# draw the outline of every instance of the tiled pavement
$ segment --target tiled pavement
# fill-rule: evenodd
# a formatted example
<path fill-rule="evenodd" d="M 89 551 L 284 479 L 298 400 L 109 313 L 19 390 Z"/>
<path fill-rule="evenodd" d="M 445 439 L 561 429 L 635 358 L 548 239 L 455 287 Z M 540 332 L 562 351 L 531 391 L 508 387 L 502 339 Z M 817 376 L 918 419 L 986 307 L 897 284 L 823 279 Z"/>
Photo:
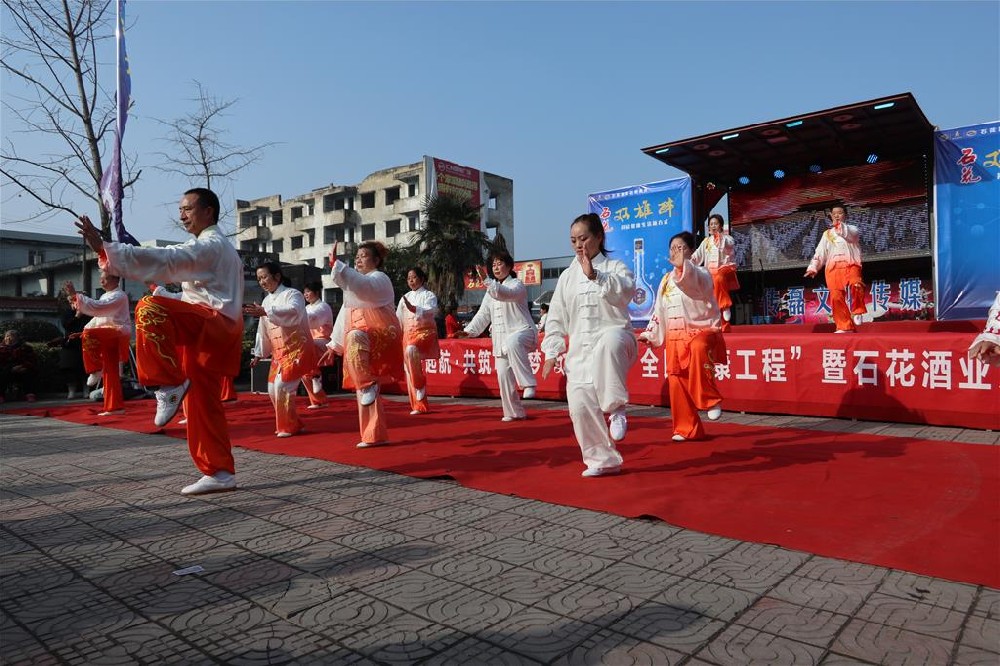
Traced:
<path fill-rule="evenodd" d="M 683 530 L 658 522 L 628 519 L 322 461 L 237 451 L 241 491 L 199 498 L 182 498 L 176 491 L 195 477 L 184 444 L 177 440 L 35 418 L 0 415 L 2 437 L 0 558 L 0 660 L 3 664 L 74 663 L 561 664 L 1000 664 L 1000 591 Z M 915 435 L 997 445 L 996 433 L 782 416 L 784 425 Z M 203 573 L 177 576 L 171 572 L 197 564 Z M 727 414 L 727 420 L 750 422 L 762 417 Z"/>

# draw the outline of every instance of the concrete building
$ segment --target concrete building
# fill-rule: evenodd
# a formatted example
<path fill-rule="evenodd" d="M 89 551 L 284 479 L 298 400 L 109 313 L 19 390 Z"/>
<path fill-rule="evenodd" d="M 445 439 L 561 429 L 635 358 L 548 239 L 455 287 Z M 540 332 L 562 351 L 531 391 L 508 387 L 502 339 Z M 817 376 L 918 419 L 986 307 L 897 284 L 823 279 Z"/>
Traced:
<path fill-rule="evenodd" d="M 422 203 L 429 193 L 433 175 L 427 159 L 414 163 L 373 172 L 356 185 L 328 185 L 289 199 L 276 195 L 250 200 L 237 200 L 237 245 L 243 251 L 249 253 L 270 253 L 291 264 L 304 264 L 323 268 L 324 300 L 335 306 L 342 302 L 340 291 L 333 283 L 328 272 L 330 248 L 334 242 L 340 243 L 338 255 L 343 261 L 352 261 L 358 242 L 377 240 L 388 246 L 410 246 L 413 241 L 413 233 L 420 228 Z M 489 195 L 486 207 L 486 229 L 489 236 L 502 233 L 509 247 L 513 247 L 513 180 L 482 171 Z M 469 292 L 466 299 L 481 300 L 481 293 Z"/>

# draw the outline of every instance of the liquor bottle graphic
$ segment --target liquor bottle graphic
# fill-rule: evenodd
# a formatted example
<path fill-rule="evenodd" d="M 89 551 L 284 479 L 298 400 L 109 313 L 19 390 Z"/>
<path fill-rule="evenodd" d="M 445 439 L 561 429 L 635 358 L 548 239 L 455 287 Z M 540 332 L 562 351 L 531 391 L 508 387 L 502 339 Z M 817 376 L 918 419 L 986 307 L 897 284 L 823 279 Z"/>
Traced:
<path fill-rule="evenodd" d="M 636 288 L 635 293 L 628 307 L 631 319 L 636 320 L 647 320 L 655 304 L 655 291 L 648 282 L 644 273 L 644 240 L 636 237 L 634 244 L 633 264 Z"/>

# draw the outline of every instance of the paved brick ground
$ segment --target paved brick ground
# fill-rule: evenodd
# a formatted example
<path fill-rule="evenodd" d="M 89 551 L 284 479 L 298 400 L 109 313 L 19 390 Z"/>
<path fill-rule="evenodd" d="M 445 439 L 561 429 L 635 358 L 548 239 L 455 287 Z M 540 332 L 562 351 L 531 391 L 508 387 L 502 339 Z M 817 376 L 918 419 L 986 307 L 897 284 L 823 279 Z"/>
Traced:
<path fill-rule="evenodd" d="M 322 461 L 239 451 L 240 492 L 184 499 L 176 491 L 195 477 L 182 441 L 34 418 L 2 415 L 0 660 L 5 664 L 201 663 L 434 664 L 1000 664 L 1000 591 L 683 530 L 658 522 L 633 520 Z M 942 438 L 997 445 L 997 433 L 782 416 L 784 425 Z M 177 577 L 173 570 L 202 565 L 203 573 Z M 727 414 L 725 418 L 749 424 L 763 417 Z"/>

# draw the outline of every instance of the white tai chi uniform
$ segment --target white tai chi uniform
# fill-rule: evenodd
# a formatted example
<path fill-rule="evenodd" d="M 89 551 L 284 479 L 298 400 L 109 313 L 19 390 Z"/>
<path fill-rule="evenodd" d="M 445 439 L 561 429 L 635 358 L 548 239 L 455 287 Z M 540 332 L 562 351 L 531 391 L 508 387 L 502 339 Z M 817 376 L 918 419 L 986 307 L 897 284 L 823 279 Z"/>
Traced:
<path fill-rule="evenodd" d="M 490 324 L 494 358 L 500 391 L 504 417 L 522 420 L 526 415 L 516 387 L 533 388 L 537 386 L 537 381 L 531 368 L 529 356 L 537 347 L 537 332 L 527 302 L 526 288 L 521 281 L 511 274 L 502 282 L 486 279 L 486 294 L 478 312 L 465 328 L 465 332 L 471 337 L 477 337 Z"/>
<path fill-rule="evenodd" d="M 412 411 L 424 413 L 429 410 L 425 394 L 418 398 L 418 391 L 425 390 L 427 382 L 423 366 L 424 358 L 437 358 L 440 354 L 435 317 L 438 311 L 438 300 L 434 293 L 422 286 L 409 292 L 399 300 L 396 313 L 403 330 L 403 358 L 408 392 Z M 407 306 L 407 302 L 416 309 L 412 313 Z"/>
<path fill-rule="evenodd" d="M 970 345 L 970 349 L 979 343 L 985 341 L 1000 345 L 1000 292 L 998 292 L 988 314 L 986 323 L 984 329 L 973 341 Z M 989 363 L 992 365 L 996 361 Z"/>
<path fill-rule="evenodd" d="M 623 262 L 599 254 L 591 260 L 597 278 L 588 280 L 576 258 L 560 277 L 551 300 L 542 347 L 547 362 L 567 350 L 566 336 L 569 338 L 569 350 L 565 357 L 564 369 L 567 379 L 567 401 L 575 435 L 588 469 L 614 468 L 622 465 L 622 458 L 610 437 L 604 415 L 623 407 L 628 403 L 627 373 L 637 359 L 637 342 L 632 327 L 627 307 L 635 292 L 634 275 Z"/>

